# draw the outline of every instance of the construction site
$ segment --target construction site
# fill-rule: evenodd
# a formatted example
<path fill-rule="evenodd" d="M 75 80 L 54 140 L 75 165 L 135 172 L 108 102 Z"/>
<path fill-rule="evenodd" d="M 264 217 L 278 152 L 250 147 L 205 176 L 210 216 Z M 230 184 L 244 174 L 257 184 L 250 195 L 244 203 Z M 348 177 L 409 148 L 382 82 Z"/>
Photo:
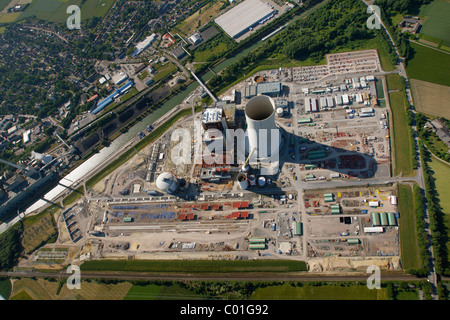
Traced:
<path fill-rule="evenodd" d="M 201 112 L 184 117 L 158 138 L 136 153 L 132 158 L 89 189 L 76 205 L 84 210 L 91 222 L 83 224 L 82 230 L 83 256 L 91 259 L 108 258 L 141 259 L 272 259 L 286 256 L 313 263 L 314 259 L 333 257 L 348 258 L 400 258 L 398 227 L 401 215 L 397 210 L 397 185 L 391 182 L 389 109 L 378 104 L 378 95 L 384 79 L 372 75 L 380 70 L 376 50 L 327 56 L 327 65 L 264 71 L 231 88 L 209 106 L 204 105 Z"/>

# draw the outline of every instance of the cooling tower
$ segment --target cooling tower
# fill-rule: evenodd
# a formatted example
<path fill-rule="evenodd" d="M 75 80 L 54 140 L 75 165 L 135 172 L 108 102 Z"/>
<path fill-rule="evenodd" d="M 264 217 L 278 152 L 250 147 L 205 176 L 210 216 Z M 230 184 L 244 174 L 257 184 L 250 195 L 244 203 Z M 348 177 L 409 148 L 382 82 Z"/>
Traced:
<path fill-rule="evenodd" d="M 247 130 L 246 134 L 248 140 L 246 144 L 246 150 L 247 154 L 256 147 L 256 151 L 253 155 L 253 159 L 263 160 L 273 156 L 280 151 L 281 139 L 281 135 L 278 128 L 275 123 L 275 103 L 271 97 L 263 95 L 258 95 L 248 101 L 245 107 L 245 115 L 247 126 Z M 271 141 L 275 138 L 277 141 Z"/>

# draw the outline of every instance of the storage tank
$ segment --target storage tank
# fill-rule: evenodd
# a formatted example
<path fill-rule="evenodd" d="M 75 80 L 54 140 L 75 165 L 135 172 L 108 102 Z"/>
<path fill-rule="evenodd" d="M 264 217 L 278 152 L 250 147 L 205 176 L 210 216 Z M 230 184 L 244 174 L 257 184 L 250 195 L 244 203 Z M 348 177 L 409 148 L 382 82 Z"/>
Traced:
<path fill-rule="evenodd" d="M 258 178 L 258 184 L 260 187 L 264 187 L 266 183 L 266 178 L 262 176 Z"/>
<path fill-rule="evenodd" d="M 156 181 L 156 185 L 158 189 L 165 193 L 169 193 L 171 194 L 175 192 L 178 188 L 178 183 L 177 179 L 172 173 L 168 172 L 163 172 L 163 173 L 159 175 Z"/>
<path fill-rule="evenodd" d="M 281 143 L 281 136 L 278 128 L 275 123 L 275 103 L 271 97 L 264 95 L 259 95 L 250 99 L 247 103 L 244 110 L 247 126 L 247 130 L 246 134 L 248 143 L 246 143 L 246 151 L 247 155 L 254 147 L 256 151 L 253 155 L 253 159 L 266 159 L 278 153 Z M 272 137 L 278 140 L 279 141 L 272 141 Z"/>

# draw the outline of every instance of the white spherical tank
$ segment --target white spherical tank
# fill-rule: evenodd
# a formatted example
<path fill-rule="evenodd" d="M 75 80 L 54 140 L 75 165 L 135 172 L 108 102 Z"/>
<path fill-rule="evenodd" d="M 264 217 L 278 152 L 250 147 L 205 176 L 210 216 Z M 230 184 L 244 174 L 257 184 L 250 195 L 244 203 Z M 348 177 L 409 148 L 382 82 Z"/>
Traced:
<path fill-rule="evenodd" d="M 262 159 L 270 157 L 279 152 L 281 141 L 281 135 L 278 128 L 275 123 L 275 103 L 271 97 L 264 95 L 259 95 L 250 99 L 247 103 L 244 110 L 247 126 L 247 139 L 246 150 L 248 154 L 254 147 L 257 151 L 253 154 L 254 159 Z M 275 136 L 277 141 L 272 141 Z"/>
<path fill-rule="evenodd" d="M 172 194 L 173 193 L 178 189 L 178 182 L 176 178 L 172 173 L 168 172 L 164 172 L 157 177 L 156 184 L 157 188 L 163 192 Z"/>

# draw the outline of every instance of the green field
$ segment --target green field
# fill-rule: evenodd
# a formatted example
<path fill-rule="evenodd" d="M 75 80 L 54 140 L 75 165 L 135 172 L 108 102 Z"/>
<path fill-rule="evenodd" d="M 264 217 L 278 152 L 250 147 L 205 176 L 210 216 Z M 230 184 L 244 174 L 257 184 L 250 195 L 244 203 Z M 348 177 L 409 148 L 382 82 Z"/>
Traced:
<path fill-rule="evenodd" d="M 8 300 L 10 296 L 11 290 L 11 283 L 9 278 L 0 278 L 0 296 L 1 296 L 6 300 Z"/>
<path fill-rule="evenodd" d="M 70 15 L 66 11 L 68 6 L 73 5 L 81 6 L 82 0 L 33 0 L 30 6 L 20 15 L 19 20 L 31 16 L 35 16 L 39 19 L 47 20 L 47 21 L 59 23 L 65 23 Z M 81 15 L 81 20 L 85 20 L 94 17 L 102 17 L 106 14 L 116 0 L 86 0 L 80 9 Z"/>
<path fill-rule="evenodd" d="M 213 48 L 202 51 L 195 51 L 194 56 L 194 62 L 206 62 L 212 55 L 216 56 L 223 52 L 227 50 L 228 47 L 226 43 L 222 42 L 221 42 Z"/>
<path fill-rule="evenodd" d="M 252 295 L 250 299 L 259 300 L 387 300 L 388 298 L 386 289 L 382 288 L 378 290 L 375 289 L 371 290 L 364 285 L 358 285 L 346 286 L 334 285 L 312 286 L 307 284 L 300 287 L 295 287 L 289 284 L 284 284 L 279 286 L 271 286 L 263 288 L 258 288 Z"/>
<path fill-rule="evenodd" d="M 415 269 L 419 267 L 419 260 L 417 248 L 415 214 L 413 194 L 412 189 L 410 185 L 404 185 L 400 184 L 398 188 L 398 197 L 399 201 L 398 206 L 398 210 L 400 214 L 399 226 L 400 238 L 400 247 L 402 263 L 402 267 L 405 269 Z"/>
<path fill-rule="evenodd" d="M 87 271 L 110 271 L 153 272 L 171 272 L 194 273 L 211 273 L 234 272 L 283 272 L 306 271 L 306 265 L 303 261 L 280 260 L 266 260 L 234 261 L 186 260 L 133 260 L 129 261 L 125 260 L 93 260 L 86 261 L 81 265 L 81 269 Z"/>
<path fill-rule="evenodd" d="M 419 15 L 427 17 L 423 25 L 420 34 L 424 34 L 429 36 L 443 40 L 450 43 L 450 18 L 449 20 L 450 12 L 450 1 L 435 0 L 430 3 L 421 7 Z"/>
<path fill-rule="evenodd" d="M 450 73 L 450 55 L 442 52 L 413 43 L 411 43 L 411 48 L 415 51 L 412 59 L 408 61 L 406 68 L 409 78 L 421 80 L 448 86 L 450 86 L 450 77 L 448 76 Z"/>
<path fill-rule="evenodd" d="M 10 2 L 10 0 L 0 0 L 0 11 L 2 11 Z"/>
<path fill-rule="evenodd" d="M 191 291 L 187 289 L 183 288 L 176 284 L 168 285 L 162 285 L 151 284 L 147 285 L 134 285 L 127 294 L 123 300 L 183 300 L 197 300 L 206 299 L 202 295 L 196 294 Z"/>
<path fill-rule="evenodd" d="M 176 70 L 177 67 L 172 62 L 168 62 L 163 65 L 160 64 L 160 63 L 153 65 L 154 68 L 157 73 L 153 78 L 154 81 L 157 82 L 164 79 L 169 75 Z"/>
<path fill-rule="evenodd" d="M 387 74 L 386 76 L 387 86 L 388 90 L 399 90 L 403 88 L 403 82 L 401 77 L 397 74 Z"/>
<path fill-rule="evenodd" d="M 410 128 L 407 121 L 405 101 L 403 92 L 391 92 L 389 95 L 390 106 L 393 114 L 393 140 L 394 144 L 393 153 L 393 167 L 394 175 L 402 174 L 404 176 L 413 176 L 413 162 L 411 157 L 412 153 L 411 137 Z"/>

